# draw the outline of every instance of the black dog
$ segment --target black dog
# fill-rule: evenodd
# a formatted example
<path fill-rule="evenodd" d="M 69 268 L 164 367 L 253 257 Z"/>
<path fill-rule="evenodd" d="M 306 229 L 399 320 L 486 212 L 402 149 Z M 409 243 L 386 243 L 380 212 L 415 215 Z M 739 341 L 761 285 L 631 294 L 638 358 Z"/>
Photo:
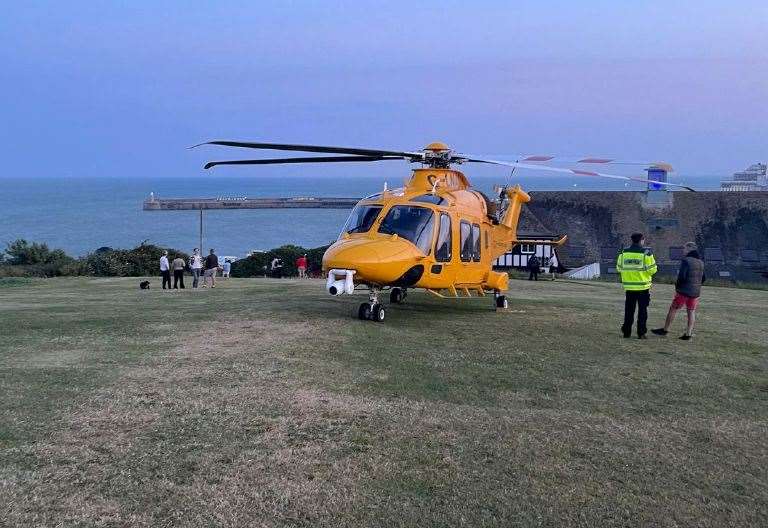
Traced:
<path fill-rule="evenodd" d="M 145 290 L 151 289 L 150 288 L 150 281 L 142 281 L 139 285 L 140 289 Z"/>

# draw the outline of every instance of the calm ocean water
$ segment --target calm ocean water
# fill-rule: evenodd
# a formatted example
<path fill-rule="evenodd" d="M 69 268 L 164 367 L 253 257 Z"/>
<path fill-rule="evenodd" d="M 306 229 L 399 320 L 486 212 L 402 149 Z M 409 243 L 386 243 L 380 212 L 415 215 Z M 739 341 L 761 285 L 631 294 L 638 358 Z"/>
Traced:
<path fill-rule="evenodd" d="M 20 238 L 47 243 L 52 247 L 61 248 L 73 255 L 84 255 L 101 246 L 120 248 L 134 247 L 144 240 L 161 245 L 188 250 L 198 245 L 198 211 L 142 211 L 142 203 L 152 191 L 159 197 L 280 196 L 321 196 L 360 197 L 382 190 L 384 178 L 290 177 L 234 178 L 198 178 L 77 179 L 70 178 L 48 179 L 0 179 L 0 247 L 10 240 Z M 349 211 L 312 209 L 286 210 L 268 210 L 205 211 L 204 248 L 215 247 L 219 255 L 243 255 L 252 249 L 267 249 L 290 243 L 312 248 L 334 241 Z M 557 190 L 574 189 L 574 179 L 562 178 L 545 179 L 521 176 L 513 179 L 528 190 Z M 580 190 L 623 190 L 624 184 L 580 179 L 576 183 Z M 505 183 L 505 177 L 473 177 L 475 188 L 489 192 L 495 183 Z M 687 178 L 701 190 L 717 189 L 719 179 L 715 177 Z M 390 187 L 398 186 L 401 182 L 390 182 Z"/>

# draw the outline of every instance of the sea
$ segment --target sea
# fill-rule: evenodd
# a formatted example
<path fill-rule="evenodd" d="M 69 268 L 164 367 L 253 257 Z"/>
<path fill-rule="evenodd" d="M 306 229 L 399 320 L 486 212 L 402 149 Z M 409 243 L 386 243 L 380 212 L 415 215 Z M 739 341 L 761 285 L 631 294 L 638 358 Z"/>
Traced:
<path fill-rule="evenodd" d="M 288 197 L 301 196 L 362 197 L 382 190 L 386 179 L 378 177 L 290 177 L 150 178 L 0 178 L 0 251 L 11 241 L 19 238 L 48 244 L 52 248 L 60 248 L 73 256 L 83 256 L 101 247 L 130 248 L 146 242 L 189 252 L 199 244 L 199 213 L 195 211 L 144 211 L 141 206 L 151 193 L 161 198 L 206 197 Z M 309 248 L 322 246 L 336 239 L 350 211 L 327 209 L 264 209 L 260 210 L 208 210 L 204 212 L 203 247 L 216 249 L 219 255 L 242 257 L 253 250 L 266 250 L 286 244 L 294 244 Z M 641 184 L 626 186 L 621 182 L 566 178 L 540 178 L 521 176 L 510 181 L 502 177 L 476 177 L 471 179 L 474 187 L 491 195 L 494 184 L 520 183 L 525 190 L 615 190 L 642 189 Z M 718 176 L 701 176 L 684 180 L 701 190 L 713 190 L 719 188 Z M 388 182 L 390 188 L 402 186 L 402 181 Z"/>

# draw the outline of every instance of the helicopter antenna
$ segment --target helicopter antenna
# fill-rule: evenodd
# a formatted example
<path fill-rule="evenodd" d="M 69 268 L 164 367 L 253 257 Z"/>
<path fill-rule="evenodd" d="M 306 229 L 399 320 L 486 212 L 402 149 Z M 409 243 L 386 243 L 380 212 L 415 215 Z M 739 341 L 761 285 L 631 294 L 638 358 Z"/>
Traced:
<path fill-rule="evenodd" d="M 515 171 L 517 167 L 512 167 L 511 171 L 509 173 L 506 177 L 506 179 L 507 187 L 511 185 L 512 176 L 513 176 Z"/>

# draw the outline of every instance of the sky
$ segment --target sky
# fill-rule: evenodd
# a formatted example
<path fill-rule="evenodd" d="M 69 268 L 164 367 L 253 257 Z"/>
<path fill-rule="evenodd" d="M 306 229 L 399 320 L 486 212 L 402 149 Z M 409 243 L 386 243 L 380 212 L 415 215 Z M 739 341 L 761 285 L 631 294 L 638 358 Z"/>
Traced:
<path fill-rule="evenodd" d="M 260 156 L 258 152 L 208 147 L 189 151 L 184 147 L 211 139 L 253 140 L 413 150 L 442 139 L 461 152 L 500 156 L 527 154 L 586 155 L 671 162 L 682 175 L 727 174 L 768 156 L 768 1 L 691 1 L 422 1 L 82 1 L 6 2 L 0 20 L 0 146 L 4 161 L 0 177 L 215 177 L 201 168 L 205 160 Z M 361 171 L 383 174 L 397 169 L 372 166 L 221 167 L 217 174 L 308 174 L 346 176 Z"/>

